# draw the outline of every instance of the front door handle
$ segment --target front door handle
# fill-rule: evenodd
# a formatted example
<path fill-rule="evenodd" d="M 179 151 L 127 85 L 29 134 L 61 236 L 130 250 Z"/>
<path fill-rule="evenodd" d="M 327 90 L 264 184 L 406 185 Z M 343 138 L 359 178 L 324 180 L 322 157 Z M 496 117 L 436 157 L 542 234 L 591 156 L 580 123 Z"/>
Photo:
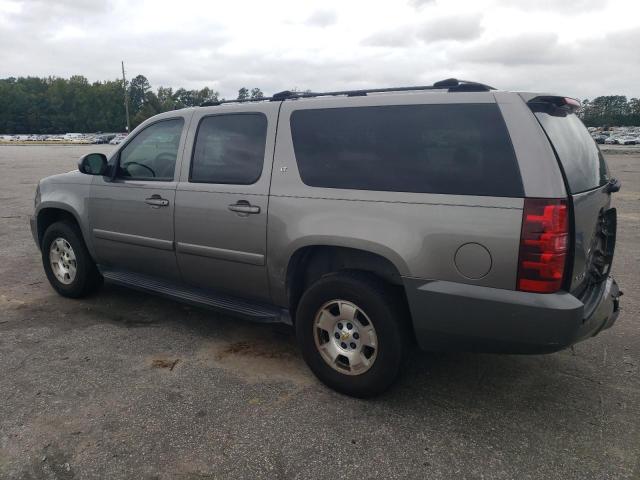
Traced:
<path fill-rule="evenodd" d="M 240 200 L 235 204 L 228 205 L 228 209 L 234 212 L 244 215 L 255 214 L 259 214 L 261 210 L 259 206 L 255 206 L 250 204 L 249 202 L 244 200 Z"/>
<path fill-rule="evenodd" d="M 165 207 L 169 205 L 169 201 L 167 199 L 163 199 L 160 195 L 156 194 L 155 194 L 150 197 L 145 199 L 145 203 L 146 203 L 154 207 L 154 208 Z"/>

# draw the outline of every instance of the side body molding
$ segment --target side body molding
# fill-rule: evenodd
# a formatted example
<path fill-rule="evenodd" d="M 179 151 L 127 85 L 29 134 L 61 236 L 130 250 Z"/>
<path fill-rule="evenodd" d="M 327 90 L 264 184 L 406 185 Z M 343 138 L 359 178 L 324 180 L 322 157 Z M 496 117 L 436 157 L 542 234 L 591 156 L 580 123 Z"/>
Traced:
<path fill-rule="evenodd" d="M 231 261 L 261 266 L 265 264 L 264 256 L 265 255 L 247 252 L 200 245 L 188 244 L 190 243 L 176 242 L 177 252 L 193 255 L 218 259 Z"/>
<path fill-rule="evenodd" d="M 93 232 L 96 238 L 124 243 L 128 244 L 137 245 L 164 250 L 174 250 L 174 242 L 172 241 L 136 235 L 97 229 L 93 229 Z"/>

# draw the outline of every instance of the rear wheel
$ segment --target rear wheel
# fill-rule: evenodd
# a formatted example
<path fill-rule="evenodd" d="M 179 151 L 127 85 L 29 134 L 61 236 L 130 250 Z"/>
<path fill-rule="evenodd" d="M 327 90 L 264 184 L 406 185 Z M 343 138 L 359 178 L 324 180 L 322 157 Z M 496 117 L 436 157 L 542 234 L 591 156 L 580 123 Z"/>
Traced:
<path fill-rule="evenodd" d="M 296 315 L 296 333 L 306 362 L 317 377 L 325 384 L 339 392 L 358 397 L 367 397 L 379 394 L 389 388 L 399 375 L 407 344 L 407 319 L 402 318 L 404 310 L 392 289 L 376 278 L 360 272 L 340 272 L 323 277 L 309 288 L 301 298 Z"/>
<path fill-rule="evenodd" d="M 82 297 L 94 291 L 101 283 L 102 278 L 86 247 L 76 226 L 66 222 L 56 222 L 49 226 L 44 234 L 41 247 L 43 266 L 48 279 L 53 288 L 61 295 L 74 298 Z"/>

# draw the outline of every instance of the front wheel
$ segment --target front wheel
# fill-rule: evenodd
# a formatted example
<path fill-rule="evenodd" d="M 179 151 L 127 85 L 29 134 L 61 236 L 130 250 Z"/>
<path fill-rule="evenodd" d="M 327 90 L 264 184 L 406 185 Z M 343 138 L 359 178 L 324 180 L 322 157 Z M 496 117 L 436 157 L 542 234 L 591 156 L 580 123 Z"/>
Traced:
<path fill-rule="evenodd" d="M 296 321 L 296 332 L 304 359 L 317 377 L 324 383 L 335 390 L 355 397 L 370 397 L 385 391 L 399 377 L 407 343 L 407 318 L 402 318 L 404 310 L 400 300 L 392 289 L 377 278 L 358 272 L 340 272 L 323 277 L 304 293 L 297 308 Z"/>
<path fill-rule="evenodd" d="M 76 298 L 84 296 L 94 291 L 101 283 L 102 278 L 85 245 L 79 230 L 73 225 L 67 222 L 56 222 L 49 226 L 44 234 L 41 247 L 43 266 L 48 279 L 53 288 L 62 296 Z"/>

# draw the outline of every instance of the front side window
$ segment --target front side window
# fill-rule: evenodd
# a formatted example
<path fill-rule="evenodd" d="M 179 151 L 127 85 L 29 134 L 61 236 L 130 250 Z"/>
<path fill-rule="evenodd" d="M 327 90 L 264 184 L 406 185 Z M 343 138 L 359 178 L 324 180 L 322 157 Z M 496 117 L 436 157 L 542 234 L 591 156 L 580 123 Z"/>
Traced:
<path fill-rule="evenodd" d="M 173 180 L 180 139 L 184 123 L 183 118 L 160 121 L 149 126 L 136 135 L 123 149 L 120 154 L 118 176 L 127 179 L 136 179 L 166 181 Z"/>
<path fill-rule="evenodd" d="M 191 168 L 190 181 L 197 183 L 238 184 L 246 185 L 255 183 L 261 176 L 264 160 L 267 126 L 267 119 L 262 113 L 240 114 L 216 115 L 203 118 L 198 128 Z"/>
<path fill-rule="evenodd" d="M 496 104 L 435 104 L 431 105 L 407 105 L 298 110 L 293 112 L 290 121 L 295 154 L 302 180 L 307 185 L 316 187 L 404 192 L 515 197 L 523 197 L 523 189 L 518 165 L 504 121 Z"/>

